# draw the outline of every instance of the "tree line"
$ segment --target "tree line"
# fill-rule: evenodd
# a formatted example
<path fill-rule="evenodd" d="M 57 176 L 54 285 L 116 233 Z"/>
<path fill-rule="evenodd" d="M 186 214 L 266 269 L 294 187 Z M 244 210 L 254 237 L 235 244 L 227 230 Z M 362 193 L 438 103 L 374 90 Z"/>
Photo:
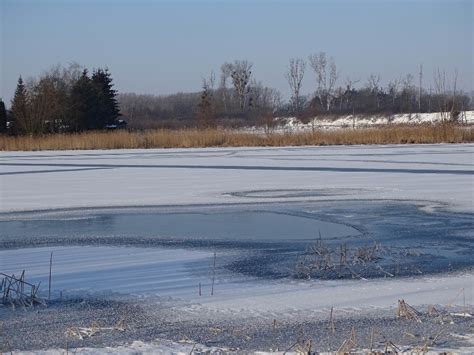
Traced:
<path fill-rule="evenodd" d="M 373 73 L 364 81 L 347 78 L 341 81 L 341 74 L 334 59 L 322 52 L 309 55 L 307 60 L 300 58 L 290 59 L 284 75 L 291 92 L 291 98 L 286 102 L 278 90 L 265 86 L 254 77 L 252 63 L 246 60 L 223 64 L 220 68 L 218 79 L 213 71 L 207 78 L 202 78 L 202 91 L 193 93 L 181 93 L 163 96 L 128 94 L 120 94 L 118 98 L 123 115 L 129 119 L 132 127 L 141 128 L 174 128 L 192 126 L 226 126 L 267 125 L 275 123 L 275 118 L 293 116 L 303 121 L 326 115 L 355 115 L 378 114 L 387 115 L 403 113 L 414 113 L 441 112 L 445 120 L 456 120 L 461 111 L 472 109 L 473 101 L 470 96 L 457 88 L 458 75 L 456 71 L 450 79 L 445 71 L 437 70 L 433 76 L 434 87 L 425 88 L 423 84 L 424 75 L 422 65 L 416 77 L 411 74 L 399 77 L 389 82 L 386 86 L 381 85 L 381 76 Z M 311 75 L 313 84 L 312 94 L 302 95 L 304 75 Z"/>
<path fill-rule="evenodd" d="M 345 79 L 344 84 L 337 86 L 340 76 L 340 72 L 337 68 L 334 58 L 328 57 L 323 51 L 309 56 L 308 61 L 314 80 L 314 95 L 300 96 L 302 81 L 305 74 L 307 62 L 301 58 L 290 59 L 287 71 L 285 75 L 291 89 L 290 110 L 295 116 L 306 117 L 313 117 L 319 114 L 386 114 L 440 112 L 449 114 L 449 119 L 456 120 L 460 112 L 471 108 L 472 103 L 470 97 L 457 89 L 458 72 L 454 72 L 452 79 L 448 78 L 446 72 L 438 69 L 433 75 L 434 86 L 427 90 L 423 85 L 424 74 L 422 65 L 420 65 L 417 80 L 411 73 L 390 81 L 386 87 L 382 86 L 380 75 L 372 74 L 367 78 L 366 82 L 357 88 L 356 87 L 360 80 Z"/>
<path fill-rule="evenodd" d="M 20 76 L 10 110 L 6 112 L 4 103 L 0 101 L 0 132 L 6 130 L 8 121 L 9 132 L 15 134 L 38 134 L 62 131 L 76 132 L 106 128 L 114 123 L 121 114 L 133 129 L 200 127 L 224 126 L 229 127 L 274 124 L 275 118 L 293 116 L 303 121 L 326 115 L 351 115 L 442 112 L 446 120 L 456 120 L 460 112 L 472 108 L 472 98 L 457 88 L 458 72 L 449 78 L 445 71 L 438 70 L 433 74 L 434 87 L 425 88 L 423 84 L 424 74 L 421 64 L 416 77 L 410 74 L 392 80 L 385 86 L 381 85 L 381 76 L 373 73 L 364 81 L 347 78 L 341 81 L 341 73 L 334 59 L 323 52 L 310 54 L 307 59 L 299 58 L 290 59 L 284 74 L 291 93 L 290 99 L 286 101 L 278 90 L 266 86 L 256 79 L 253 70 L 253 64 L 247 60 L 239 60 L 222 64 L 217 75 L 213 72 L 207 77 L 202 79 L 202 91 L 159 96 L 128 93 L 119 94 L 114 90 L 110 72 L 106 69 L 94 69 L 91 74 L 76 63 L 64 68 L 58 65 L 45 72 L 37 79 L 30 79 L 25 83 Z M 313 86 L 309 95 L 302 95 L 304 75 L 310 75 Z"/>

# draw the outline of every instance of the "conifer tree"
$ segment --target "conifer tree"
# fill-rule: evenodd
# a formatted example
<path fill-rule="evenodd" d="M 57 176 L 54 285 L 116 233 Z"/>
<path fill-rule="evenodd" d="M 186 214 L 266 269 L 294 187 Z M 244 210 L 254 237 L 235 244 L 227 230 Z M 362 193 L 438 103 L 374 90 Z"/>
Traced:
<path fill-rule="evenodd" d="M 198 124 L 200 128 L 205 128 L 213 126 L 215 122 L 214 121 L 215 115 L 213 101 L 214 101 L 213 88 L 213 77 L 211 73 L 211 79 L 208 80 L 206 79 L 203 80 L 203 85 L 199 104 L 198 105 L 198 110 L 197 114 Z"/>
<path fill-rule="evenodd" d="M 98 118 L 99 108 L 99 98 L 100 94 L 96 87 L 92 82 L 88 75 L 87 69 L 85 69 L 79 79 L 73 86 L 71 92 L 70 99 L 71 105 L 70 103 L 71 130 L 78 131 L 103 128 L 100 123 Z"/>
<path fill-rule="evenodd" d="M 98 100 L 99 104 L 98 109 L 98 115 L 97 117 L 99 121 L 98 124 L 102 128 L 108 124 L 112 124 L 116 118 L 120 116 L 119 107 L 116 97 L 117 91 L 113 89 L 113 87 L 111 75 L 108 69 L 100 69 L 100 68 L 94 71 L 91 79 L 93 83 L 97 89 L 99 94 Z"/>
<path fill-rule="evenodd" d="M 7 115 L 5 106 L 4 102 L 0 99 L 0 133 L 2 133 L 6 132 L 7 128 Z"/>
<path fill-rule="evenodd" d="M 18 80 L 17 86 L 12 102 L 11 109 L 13 117 L 14 131 L 17 133 L 32 133 L 32 129 L 31 124 L 28 113 L 28 109 L 27 92 L 21 76 L 20 76 Z"/>

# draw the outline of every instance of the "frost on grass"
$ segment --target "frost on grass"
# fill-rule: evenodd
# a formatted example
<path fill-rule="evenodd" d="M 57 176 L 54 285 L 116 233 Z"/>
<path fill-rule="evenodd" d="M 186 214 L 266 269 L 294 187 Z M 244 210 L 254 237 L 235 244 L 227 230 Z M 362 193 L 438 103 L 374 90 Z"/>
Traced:
<path fill-rule="evenodd" d="M 90 351 L 94 354 L 104 352 L 105 345 L 119 353 L 132 350 L 131 345 L 138 341 L 144 351 L 159 352 L 171 346 L 176 350 L 217 352 L 222 351 L 246 352 L 261 351 L 269 352 L 336 351 L 352 352 L 368 350 L 385 351 L 392 349 L 409 352 L 418 349 L 432 350 L 442 347 L 451 349 L 472 346 L 467 335 L 472 325 L 472 319 L 466 315 L 473 310 L 457 306 L 413 307 L 403 300 L 399 308 L 368 313 L 354 312 L 336 308 L 329 310 L 316 317 L 295 310 L 287 314 L 277 313 L 269 314 L 265 317 L 257 317 L 245 311 L 245 318 L 227 317 L 204 306 L 186 310 L 146 301 L 111 302 L 106 300 L 83 299 L 79 300 L 65 300 L 61 307 L 57 304 L 41 312 L 11 312 L 2 315 L 9 325 L 2 334 L 12 349 L 24 350 L 33 349 L 60 349 L 78 353 Z M 25 338 L 20 331 L 26 322 L 35 332 Z M 10 350 L 5 344 L 4 351 Z"/>

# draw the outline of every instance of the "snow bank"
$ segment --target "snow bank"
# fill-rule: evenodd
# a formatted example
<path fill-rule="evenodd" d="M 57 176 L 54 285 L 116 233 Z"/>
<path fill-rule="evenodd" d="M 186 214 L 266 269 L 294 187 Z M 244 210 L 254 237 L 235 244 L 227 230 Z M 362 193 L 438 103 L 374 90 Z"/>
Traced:
<path fill-rule="evenodd" d="M 317 117 L 305 124 L 293 117 L 287 118 L 280 118 L 281 125 L 277 126 L 275 130 L 283 132 L 288 131 L 307 131 L 315 129 L 330 129 L 353 128 L 361 128 L 378 126 L 404 124 L 425 124 L 442 122 L 446 116 L 437 112 L 432 113 L 422 113 L 385 115 L 375 115 L 371 116 L 367 115 L 351 115 L 341 116 L 334 119 L 324 117 Z M 465 111 L 460 114 L 459 122 L 466 124 L 474 124 L 474 111 Z"/>

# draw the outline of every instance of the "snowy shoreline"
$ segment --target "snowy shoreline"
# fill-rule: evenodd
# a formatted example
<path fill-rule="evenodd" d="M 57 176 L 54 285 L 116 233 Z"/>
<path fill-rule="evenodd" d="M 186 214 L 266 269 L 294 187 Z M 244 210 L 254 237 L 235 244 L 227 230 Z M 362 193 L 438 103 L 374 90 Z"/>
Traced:
<path fill-rule="evenodd" d="M 413 125 L 434 124 L 444 122 L 450 115 L 437 112 L 432 113 L 395 114 L 382 115 L 376 114 L 335 116 L 329 117 L 323 115 L 315 118 L 304 123 L 294 117 L 283 117 L 275 120 L 276 125 L 270 130 L 276 132 L 302 132 L 316 130 L 329 130 L 353 128 L 373 128 L 381 126 Z M 464 111 L 460 113 L 459 122 L 466 125 L 474 125 L 474 111 Z M 255 127 L 247 131 L 264 131 Z"/>

